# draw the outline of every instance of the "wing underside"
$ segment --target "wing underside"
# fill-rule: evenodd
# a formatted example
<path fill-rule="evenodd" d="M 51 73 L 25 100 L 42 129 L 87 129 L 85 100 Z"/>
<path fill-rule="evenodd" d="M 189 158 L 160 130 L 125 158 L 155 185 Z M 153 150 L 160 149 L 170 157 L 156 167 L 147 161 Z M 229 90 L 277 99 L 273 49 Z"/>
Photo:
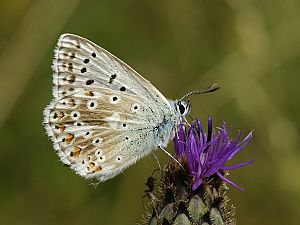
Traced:
<path fill-rule="evenodd" d="M 116 175 L 155 148 L 157 139 L 154 128 L 163 121 L 163 116 L 170 112 L 170 105 L 157 89 L 126 64 L 105 50 L 88 40 L 72 34 L 65 34 L 60 37 L 56 48 L 53 64 L 53 99 L 49 106 L 44 110 L 44 122 L 47 133 L 53 141 L 54 148 L 62 161 L 77 173 L 86 178 L 96 178 L 102 181 L 106 180 Z"/>

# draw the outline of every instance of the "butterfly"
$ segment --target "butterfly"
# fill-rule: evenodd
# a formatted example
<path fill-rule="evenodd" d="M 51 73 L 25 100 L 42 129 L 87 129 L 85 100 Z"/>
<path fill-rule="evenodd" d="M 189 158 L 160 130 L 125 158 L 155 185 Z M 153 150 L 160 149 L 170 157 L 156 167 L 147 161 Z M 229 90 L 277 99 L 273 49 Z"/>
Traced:
<path fill-rule="evenodd" d="M 67 165 L 78 174 L 88 179 L 94 178 L 103 181 L 114 177 L 141 158 L 147 155 L 159 147 L 163 149 L 175 135 L 176 128 L 190 111 L 191 107 L 190 103 L 182 100 L 186 97 L 195 94 L 211 92 L 217 89 L 216 85 L 197 91 L 192 92 L 178 100 L 167 100 L 153 85 L 125 63 L 104 49 L 84 38 L 73 34 L 62 34 L 59 39 L 54 52 L 53 68 L 53 99 L 44 110 L 44 124 L 46 132 L 51 139 L 55 150 L 63 163 Z"/>

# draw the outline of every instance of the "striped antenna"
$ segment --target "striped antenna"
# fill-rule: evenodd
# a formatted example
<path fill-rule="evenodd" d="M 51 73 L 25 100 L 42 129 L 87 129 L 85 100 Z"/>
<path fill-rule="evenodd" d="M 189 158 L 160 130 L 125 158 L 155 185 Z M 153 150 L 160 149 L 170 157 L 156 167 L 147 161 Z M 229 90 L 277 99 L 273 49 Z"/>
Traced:
<path fill-rule="evenodd" d="M 193 92 L 188 93 L 185 95 L 180 99 L 178 100 L 181 101 L 186 98 L 193 95 L 203 94 L 213 92 L 221 88 L 220 87 L 218 84 L 219 83 L 215 83 L 205 88 L 203 88 L 199 90 L 191 91 Z"/>

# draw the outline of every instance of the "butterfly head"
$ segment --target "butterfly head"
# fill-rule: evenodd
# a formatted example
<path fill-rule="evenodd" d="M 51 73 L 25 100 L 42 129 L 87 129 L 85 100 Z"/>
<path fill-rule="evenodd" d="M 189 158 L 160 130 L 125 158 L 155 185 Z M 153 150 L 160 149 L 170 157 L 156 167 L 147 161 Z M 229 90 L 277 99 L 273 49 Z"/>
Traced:
<path fill-rule="evenodd" d="M 191 104 L 189 100 L 186 102 L 182 100 L 178 100 L 176 101 L 175 102 L 176 110 L 181 117 L 183 117 L 190 113 L 191 109 Z"/>
<path fill-rule="evenodd" d="M 199 90 L 193 91 L 189 93 L 188 93 L 178 100 L 175 101 L 175 108 L 177 112 L 177 115 L 181 116 L 179 117 L 184 117 L 190 113 L 191 109 L 191 104 L 189 100 L 185 101 L 183 100 L 190 96 L 195 95 L 208 93 L 213 92 L 219 89 L 221 89 L 220 88 L 216 82 L 215 84 L 208 86 L 210 87 L 203 88 Z"/>

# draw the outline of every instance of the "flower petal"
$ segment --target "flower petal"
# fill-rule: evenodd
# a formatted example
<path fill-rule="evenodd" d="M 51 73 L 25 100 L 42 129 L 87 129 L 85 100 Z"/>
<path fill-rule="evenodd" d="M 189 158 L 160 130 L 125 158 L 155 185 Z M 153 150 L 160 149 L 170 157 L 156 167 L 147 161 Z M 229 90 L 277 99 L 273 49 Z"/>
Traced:
<path fill-rule="evenodd" d="M 185 141 L 186 143 L 185 136 L 185 128 L 183 124 L 181 124 L 178 126 L 178 130 L 176 134 L 175 133 L 174 141 L 174 145 L 176 153 L 176 154 L 180 159 L 182 155 L 183 155 L 185 147 Z"/>
<path fill-rule="evenodd" d="M 220 179 L 229 184 L 241 190 L 245 190 L 245 189 L 240 187 L 231 181 L 227 179 L 218 172 L 215 173 L 220 177 Z"/>
<path fill-rule="evenodd" d="M 242 167 L 243 166 L 247 165 L 255 161 L 255 159 L 251 160 L 241 163 L 230 166 L 225 166 L 220 169 L 226 170 L 230 170 Z"/>
<path fill-rule="evenodd" d="M 200 120 L 197 118 L 189 127 L 185 124 L 180 124 L 174 139 L 174 144 L 176 152 L 176 157 L 180 160 L 182 157 L 186 158 L 190 174 L 194 179 L 192 187 L 193 190 L 197 189 L 204 179 L 216 174 L 220 177 L 220 179 L 239 189 L 244 190 L 224 177 L 219 171 L 222 170 L 230 170 L 238 168 L 253 162 L 254 160 L 236 164 L 231 166 L 225 166 L 226 162 L 231 159 L 246 146 L 252 137 L 252 131 L 243 139 L 240 142 L 241 134 L 240 130 L 237 137 L 233 139 L 229 138 L 229 132 L 231 129 L 231 125 L 228 129 L 225 122 L 219 127 L 216 128 L 217 132 L 214 131 L 212 124 L 212 118 L 208 116 L 208 131 L 204 133 Z"/>
<path fill-rule="evenodd" d="M 252 131 L 244 138 L 243 142 L 242 140 L 239 144 L 237 144 L 238 147 L 232 154 L 229 158 L 228 160 L 232 159 L 234 156 L 235 155 L 243 149 L 248 143 L 252 137 Z"/>
<path fill-rule="evenodd" d="M 204 180 L 200 177 L 198 178 L 197 178 L 192 186 L 192 187 L 193 192 L 195 190 L 200 186 L 203 181 Z"/>

